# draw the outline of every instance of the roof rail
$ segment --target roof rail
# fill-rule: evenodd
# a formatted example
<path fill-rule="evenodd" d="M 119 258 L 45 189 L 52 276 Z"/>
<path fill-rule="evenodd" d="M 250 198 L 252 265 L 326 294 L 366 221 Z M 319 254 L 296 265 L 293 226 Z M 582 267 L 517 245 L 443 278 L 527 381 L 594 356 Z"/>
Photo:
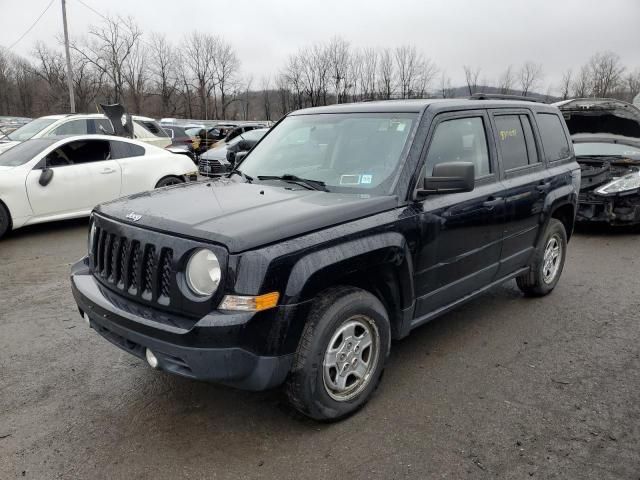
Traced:
<path fill-rule="evenodd" d="M 469 97 L 469 99 L 478 100 L 503 100 L 522 101 L 526 101 L 538 103 L 547 103 L 542 100 L 538 98 L 518 95 L 501 94 L 481 93 L 475 93 Z"/>

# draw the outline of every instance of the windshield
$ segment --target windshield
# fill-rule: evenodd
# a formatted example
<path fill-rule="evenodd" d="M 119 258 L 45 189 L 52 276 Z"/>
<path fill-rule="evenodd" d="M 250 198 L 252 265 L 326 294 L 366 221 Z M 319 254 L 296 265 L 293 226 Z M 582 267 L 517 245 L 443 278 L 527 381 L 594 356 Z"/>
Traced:
<path fill-rule="evenodd" d="M 58 119 L 44 118 L 40 118 L 30 122 L 7 135 L 8 138 L 13 141 L 24 141 L 29 139 L 50 125 L 54 123 Z"/>
<path fill-rule="evenodd" d="M 574 143 L 574 149 L 576 156 L 622 156 L 626 157 L 630 156 L 635 157 L 640 157 L 640 147 L 622 144 L 589 142 L 584 143 Z"/>
<path fill-rule="evenodd" d="M 417 114 L 383 113 L 364 114 L 360 113 L 300 115 L 287 117 L 259 143 L 239 166 L 241 172 L 256 179 L 262 176 L 281 176 L 287 174 L 303 178 L 324 182 L 329 191 L 348 193 L 374 193 L 385 194 L 389 192 L 410 134 L 417 119 Z"/>
<path fill-rule="evenodd" d="M 28 162 L 48 147 L 60 139 L 42 138 L 32 139 L 19 144 L 0 154 L 0 167 L 13 167 L 22 165 Z"/>

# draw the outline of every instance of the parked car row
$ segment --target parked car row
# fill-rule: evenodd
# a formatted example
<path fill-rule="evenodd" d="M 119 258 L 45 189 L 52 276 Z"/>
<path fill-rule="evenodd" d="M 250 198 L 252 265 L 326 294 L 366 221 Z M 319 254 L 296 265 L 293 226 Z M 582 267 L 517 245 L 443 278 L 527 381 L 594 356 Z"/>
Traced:
<path fill-rule="evenodd" d="M 640 222 L 640 113 L 631 105 L 607 99 L 577 99 L 553 105 L 481 96 L 474 99 L 414 100 L 321 107 L 290 113 L 272 130 L 257 124 L 185 128 L 130 120 L 148 131 L 165 128 L 171 140 L 199 155 L 199 174 L 221 179 L 153 190 L 195 178 L 193 163 L 184 156 L 134 140 L 110 136 L 81 135 L 64 138 L 36 134 L 0 155 L 0 234 L 27 224 L 91 214 L 87 256 L 72 266 L 72 291 L 84 321 L 113 344 L 146 360 L 153 369 L 257 391 L 281 385 L 291 406 L 314 420 L 338 420 L 355 412 L 366 403 L 379 382 L 394 339 L 404 338 L 416 327 L 512 278 L 526 296 L 549 295 L 560 279 L 576 219 L 621 225 Z M 118 109 L 108 114 L 113 133 L 124 132 Z M 94 128 L 109 134 L 93 117 Z"/>

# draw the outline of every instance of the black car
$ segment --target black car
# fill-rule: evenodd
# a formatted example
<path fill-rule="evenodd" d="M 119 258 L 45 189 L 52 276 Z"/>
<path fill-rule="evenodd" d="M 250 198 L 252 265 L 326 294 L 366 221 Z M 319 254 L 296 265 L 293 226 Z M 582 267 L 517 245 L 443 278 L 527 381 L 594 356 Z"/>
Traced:
<path fill-rule="evenodd" d="M 213 147 L 201 155 L 198 164 L 200 175 L 211 177 L 218 176 L 228 172 L 235 166 L 237 153 L 246 152 L 252 149 L 267 132 L 269 129 L 254 129 L 241 134 L 237 136 L 232 140 L 219 146 Z"/>
<path fill-rule="evenodd" d="M 576 158 L 582 169 L 582 180 L 577 221 L 604 223 L 614 226 L 640 225 L 640 110 L 635 106 L 619 100 L 602 98 L 585 98 L 560 102 L 556 104 L 562 112 L 572 137 Z"/>
<path fill-rule="evenodd" d="M 580 178 L 565 123 L 556 107 L 527 102 L 459 99 L 375 102 L 315 108 L 293 112 L 280 121 L 224 179 L 157 190 L 104 204 L 94 210 L 90 227 L 88 256 L 72 266 L 71 285 L 81 314 L 95 331 L 122 349 L 144 359 L 154 368 L 191 378 L 219 382 L 250 390 L 261 390 L 282 385 L 290 404 L 304 414 L 319 420 L 336 420 L 354 412 L 366 402 L 378 384 L 394 338 L 401 339 L 417 327 L 501 283 L 514 278 L 524 294 L 537 296 L 549 294 L 559 281 L 574 223 Z"/>

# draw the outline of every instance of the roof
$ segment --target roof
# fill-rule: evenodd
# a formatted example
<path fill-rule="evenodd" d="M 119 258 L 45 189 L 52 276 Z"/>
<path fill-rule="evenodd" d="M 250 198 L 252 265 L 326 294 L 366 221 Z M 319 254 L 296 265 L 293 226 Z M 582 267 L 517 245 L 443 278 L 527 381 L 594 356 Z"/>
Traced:
<path fill-rule="evenodd" d="M 526 108 L 550 111 L 556 110 L 556 108 L 547 104 L 526 101 L 498 100 L 491 99 L 483 100 L 473 100 L 465 98 L 457 98 L 453 99 L 426 99 L 392 100 L 339 104 L 310 108 L 294 111 L 291 115 L 325 114 L 334 113 L 419 113 L 430 107 L 438 108 L 438 110 L 457 109 L 510 108 Z"/>

